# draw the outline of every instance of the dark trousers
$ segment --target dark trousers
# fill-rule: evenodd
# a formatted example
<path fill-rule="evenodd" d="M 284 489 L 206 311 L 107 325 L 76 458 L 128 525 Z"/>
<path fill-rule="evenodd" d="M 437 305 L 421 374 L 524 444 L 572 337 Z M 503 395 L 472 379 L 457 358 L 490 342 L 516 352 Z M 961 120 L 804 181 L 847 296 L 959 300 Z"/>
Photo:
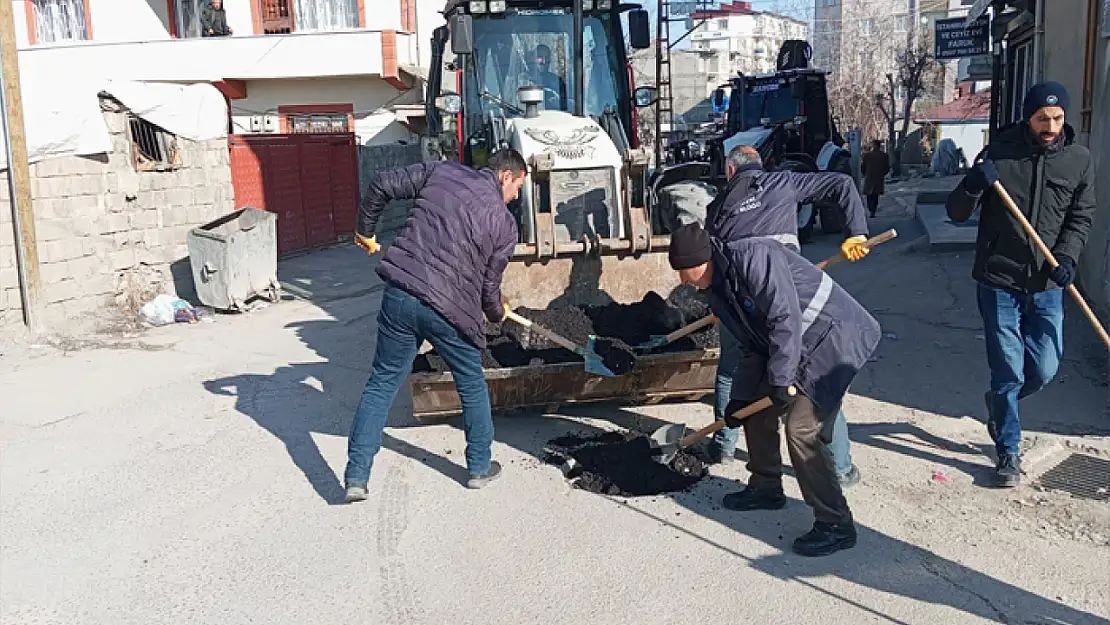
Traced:
<path fill-rule="evenodd" d="M 749 488 L 782 493 L 782 462 L 778 430 L 780 418 L 785 422 L 787 448 L 804 500 L 814 511 L 816 521 L 828 523 L 851 523 L 852 516 L 835 471 L 833 457 L 829 447 L 839 406 L 821 409 L 804 396 L 800 396 L 788 409 L 773 407 L 751 416 L 744 421 L 744 431 L 750 460 L 747 467 L 751 474 Z"/>
<path fill-rule="evenodd" d="M 867 202 L 869 211 L 872 216 L 876 214 L 879 206 L 880 194 L 871 194 L 867 196 Z"/>

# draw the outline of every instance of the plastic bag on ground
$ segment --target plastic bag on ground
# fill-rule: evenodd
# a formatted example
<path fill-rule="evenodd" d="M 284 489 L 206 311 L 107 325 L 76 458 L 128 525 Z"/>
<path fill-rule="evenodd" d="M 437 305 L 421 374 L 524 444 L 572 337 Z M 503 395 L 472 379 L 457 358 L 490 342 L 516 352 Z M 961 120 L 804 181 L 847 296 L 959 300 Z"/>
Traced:
<path fill-rule="evenodd" d="M 195 322 L 197 318 L 193 307 L 187 302 L 179 298 L 169 295 L 163 294 L 158 296 L 140 308 L 139 312 L 143 319 L 155 326 L 162 326 L 171 324 L 175 322 Z"/>

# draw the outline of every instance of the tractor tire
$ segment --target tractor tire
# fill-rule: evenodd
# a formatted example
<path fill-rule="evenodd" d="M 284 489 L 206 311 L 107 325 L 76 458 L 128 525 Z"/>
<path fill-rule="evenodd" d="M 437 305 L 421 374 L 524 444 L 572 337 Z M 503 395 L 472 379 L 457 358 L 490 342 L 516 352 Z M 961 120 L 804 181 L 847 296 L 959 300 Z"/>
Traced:
<path fill-rule="evenodd" d="M 801 244 L 807 244 L 812 240 L 817 219 L 817 211 L 811 208 L 809 211 L 809 217 L 806 223 L 799 226 L 798 230 L 799 242 Z M 799 207 L 800 211 L 805 209 Z"/>
<path fill-rule="evenodd" d="M 845 223 L 839 207 L 835 205 L 827 204 L 822 204 L 819 209 L 822 231 L 826 234 L 833 234 L 842 233 L 845 229 L 847 224 Z"/>

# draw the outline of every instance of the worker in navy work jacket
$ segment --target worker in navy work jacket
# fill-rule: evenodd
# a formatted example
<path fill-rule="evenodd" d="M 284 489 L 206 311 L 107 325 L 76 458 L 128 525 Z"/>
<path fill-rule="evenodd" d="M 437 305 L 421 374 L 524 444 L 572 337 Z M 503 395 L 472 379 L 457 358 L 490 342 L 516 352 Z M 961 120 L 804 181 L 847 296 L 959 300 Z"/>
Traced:
<path fill-rule="evenodd" d="M 983 319 L 986 350 L 991 380 L 985 396 L 988 432 L 995 444 L 997 456 L 995 482 L 998 487 L 1015 487 L 1020 481 L 1020 448 L 1022 435 L 1018 409 L 1019 401 L 1043 389 L 1056 374 L 1063 352 L 1063 290 L 1075 281 L 1077 265 L 1091 229 L 1096 208 L 1095 174 L 1089 149 L 1075 142 L 1073 129 L 1065 121 L 1070 95 L 1060 83 L 1048 82 L 1032 86 L 1023 100 L 1023 121 L 1001 130 L 977 159 L 977 163 L 950 195 L 946 213 L 955 223 L 968 220 L 976 208 L 982 206 L 972 276 L 977 283 L 978 306 Z M 992 187 L 998 180 L 1060 264 L 1052 269 Z"/>
<path fill-rule="evenodd" d="M 738 146 L 729 153 L 726 168 L 730 182 L 707 208 L 706 228 L 711 235 L 726 242 L 745 237 L 762 237 L 779 242 L 800 253 L 797 222 L 798 205 L 822 201 L 834 201 L 842 208 L 849 236 L 841 246 L 844 257 L 853 262 L 865 256 L 869 250 L 861 244 L 867 239 L 868 230 L 864 204 L 850 175 L 831 173 L 764 172 L 760 154 L 751 146 Z M 733 372 L 755 357 L 745 352 L 726 327 L 720 326 L 721 351 L 715 388 L 715 418 L 724 419 Z M 838 478 L 846 488 L 861 480 L 860 471 L 853 465 L 845 415 L 840 411 L 836 414 L 831 446 Z M 733 462 L 740 431 L 735 428 L 724 428 L 716 433 L 710 446 L 710 455 L 714 460 L 724 463 Z"/>
<path fill-rule="evenodd" d="M 712 237 L 697 224 L 689 224 L 673 232 L 668 256 L 682 283 L 708 290 L 711 309 L 746 352 L 760 356 L 762 365 L 741 367 L 734 372 L 726 422 L 736 410 L 768 396 L 774 405 L 742 421 L 748 448 L 750 479 L 746 489 L 724 496 L 723 506 L 738 511 L 781 509 L 787 503 L 783 492 L 778 419 L 784 419 L 788 451 L 803 497 L 815 512 L 813 529 L 793 542 L 793 550 L 803 556 L 827 555 L 856 545 L 856 533 L 852 516 L 838 480 L 829 446 L 835 417 L 848 388 L 880 342 L 881 330 L 877 321 L 823 271 L 785 246 L 762 237 L 745 237 L 726 242 Z"/>
<path fill-rule="evenodd" d="M 516 150 L 504 149 L 491 155 L 486 168 L 477 170 L 449 161 L 423 163 L 377 174 L 367 187 L 360 208 L 355 241 L 371 254 L 379 250 L 374 231 L 384 207 L 390 200 L 415 199 L 409 218 L 376 270 L 385 282 L 373 365 L 351 428 L 345 481 L 347 502 L 365 500 L 373 460 L 380 447 L 388 412 L 424 340 L 429 341 L 451 370 L 462 403 L 469 488 L 481 488 L 501 475 L 501 465 L 491 459 L 493 427 L 489 397 L 480 354 L 485 345 L 484 316 L 493 322 L 501 321 L 508 307 L 500 293 L 501 278 L 518 240 L 517 226 L 506 204 L 516 199 L 525 179 L 526 163 Z"/>

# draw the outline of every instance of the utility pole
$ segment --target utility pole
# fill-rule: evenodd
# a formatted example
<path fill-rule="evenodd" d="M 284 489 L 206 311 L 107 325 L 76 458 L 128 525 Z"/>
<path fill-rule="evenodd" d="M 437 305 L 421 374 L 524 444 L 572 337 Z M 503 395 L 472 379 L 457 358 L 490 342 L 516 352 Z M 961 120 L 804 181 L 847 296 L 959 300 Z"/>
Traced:
<path fill-rule="evenodd" d="M 6 143 L 9 192 L 13 221 L 17 268 L 19 275 L 22 309 L 25 324 L 33 331 L 39 330 L 39 309 L 41 301 L 41 280 L 30 184 L 30 176 L 20 83 L 12 1 L 0 0 L 0 104 L 4 138 Z"/>

